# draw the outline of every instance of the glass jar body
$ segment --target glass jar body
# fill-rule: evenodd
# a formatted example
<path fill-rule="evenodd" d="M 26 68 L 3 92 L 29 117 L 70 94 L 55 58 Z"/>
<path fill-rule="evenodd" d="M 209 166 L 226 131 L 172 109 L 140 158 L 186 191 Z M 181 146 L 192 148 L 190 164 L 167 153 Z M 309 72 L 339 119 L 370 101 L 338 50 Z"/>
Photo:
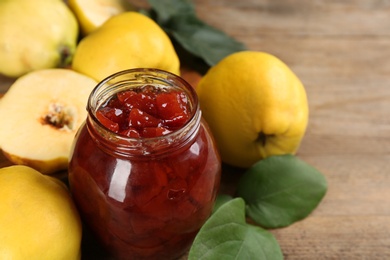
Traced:
<path fill-rule="evenodd" d="M 71 156 L 69 167 L 69 183 L 73 197 L 84 221 L 110 253 L 118 259 L 174 259 L 185 253 L 199 229 L 211 213 L 219 186 L 221 166 L 220 158 L 211 134 L 205 122 L 200 117 L 195 124 L 184 126 L 196 129 L 189 135 L 174 136 L 171 142 L 167 145 L 161 145 L 157 142 L 143 152 L 142 142 L 132 140 L 137 144 L 136 148 L 123 151 L 119 148 L 127 147 L 112 140 L 100 132 L 100 128 L 91 115 L 77 133 Z M 165 136 L 161 136 L 158 141 L 164 141 Z"/>

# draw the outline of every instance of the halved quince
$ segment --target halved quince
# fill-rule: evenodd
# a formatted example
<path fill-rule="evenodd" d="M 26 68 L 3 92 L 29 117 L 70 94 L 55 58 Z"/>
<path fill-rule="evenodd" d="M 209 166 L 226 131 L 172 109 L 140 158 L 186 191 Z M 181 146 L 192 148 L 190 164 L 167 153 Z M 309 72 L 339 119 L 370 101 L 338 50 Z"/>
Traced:
<path fill-rule="evenodd" d="M 98 82 L 86 76 L 68 69 L 46 69 L 32 72 L 21 77 L 14 82 L 6 93 L 1 99 L 0 106 L 0 147 L 5 156 L 13 163 L 30 166 L 45 174 L 50 174 L 67 168 L 70 149 L 76 132 L 87 116 L 86 106 L 89 95 Z"/>

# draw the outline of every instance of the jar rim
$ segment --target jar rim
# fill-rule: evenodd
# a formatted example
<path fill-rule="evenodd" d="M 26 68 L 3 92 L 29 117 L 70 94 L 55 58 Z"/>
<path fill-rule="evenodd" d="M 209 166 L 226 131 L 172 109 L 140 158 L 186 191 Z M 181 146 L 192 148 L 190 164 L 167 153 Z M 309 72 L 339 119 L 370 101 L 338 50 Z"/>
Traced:
<path fill-rule="evenodd" d="M 87 109 L 91 123 L 95 126 L 97 125 L 100 133 L 106 136 L 109 136 L 110 142 L 115 141 L 116 145 L 123 148 L 125 150 L 134 150 L 127 146 L 130 144 L 144 143 L 157 143 L 163 139 L 166 140 L 178 138 L 180 135 L 187 136 L 188 132 L 195 132 L 197 129 L 190 131 L 189 128 L 193 128 L 199 124 L 201 116 L 197 94 L 194 88 L 188 82 L 178 75 L 163 70 L 152 68 L 136 68 L 119 71 L 107 77 L 97 84 L 90 94 L 88 101 Z M 190 116 L 186 123 L 182 127 L 162 136 L 152 137 L 137 137 L 137 138 L 121 135 L 110 130 L 101 123 L 96 116 L 96 112 L 99 106 L 114 94 L 109 95 L 101 90 L 105 88 L 111 88 L 107 90 L 107 92 L 112 91 L 111 83 L 123 76 L 128 76 L 133 75 L 133 78 L 128 79 L 127 83 L 132 81 L 145 84 L 154 84 L 147 81 L 150 80 L 157 80 L 164 83 L 169 86 L 184 90 L 191 103 Z M 120 92 L 119 90 L 113 94 Z M 105 95 L 105 98 L 100 96 Z"/>

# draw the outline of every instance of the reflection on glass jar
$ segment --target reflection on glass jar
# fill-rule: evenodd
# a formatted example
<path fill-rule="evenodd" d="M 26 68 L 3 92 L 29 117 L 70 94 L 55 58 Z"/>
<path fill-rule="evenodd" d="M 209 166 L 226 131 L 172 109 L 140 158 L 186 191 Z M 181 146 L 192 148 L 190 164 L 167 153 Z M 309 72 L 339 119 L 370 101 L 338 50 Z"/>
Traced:
<path fill-rule="evenodd" d="M 220 183 L 221 163 L 212 135 L 202 117 L 195 91 L 191 86 L 178 76 L 163 71 L 152 69 L 135 69 L 117 73 L 102 81 L 91 94 L 88 104 L 88 118 L 77 134 L 71 156 L 69 167 L 69 183 L 73 197 L 84 221 L 110 253 L 118 259 L 175 259 L 185 253 L 199 229 L 210 215 Z M 149 111 L 145 112 L 148 106 L 157 106 L 144 97 L 137 105 L 117 103 L 126 97 L 126 102 L 135 102 L 126 91 L 130 90 L 141 95 L 146 87 L 153 97 L 161 93 L 175 93 L 179 101 L 161 96 L 157 108 L 163 115 Z M 187 102 L 181 107 L 185 114 L 165 110 L 172 102 Z M 113 114 L 109 114 L 107 107 L 118 109 Z M 103 119 L 101 110 L 105 113 Z M 114 120 L 102 122 L 107 119 Z M 157 126 L 152 125 L 157 122 Z"/>

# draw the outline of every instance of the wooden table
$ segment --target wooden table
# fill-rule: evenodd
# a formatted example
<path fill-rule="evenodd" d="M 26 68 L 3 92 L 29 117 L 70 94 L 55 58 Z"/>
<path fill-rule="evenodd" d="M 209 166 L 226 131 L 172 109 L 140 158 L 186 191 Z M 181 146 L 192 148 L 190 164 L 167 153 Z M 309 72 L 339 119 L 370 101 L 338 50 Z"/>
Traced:
<path fill-rule="evenodd" d="M 322 1 L 304 0 L 297 1 L 283 0 L 242 0 L 238 1 L 224 0 L 213 1 L 203 0 L 194 0 L 197 12 L 202 19 L 246 44 L 249 49 L 272 53 L 287 63 L 300 78 L 305 85 L 309 99 L 310 113 L 309 126 L 298 156 L 324 173 L 329 183 L 328 193 L 318 208 L 307 218 L 286 228 L 271 231 L 279 242 L 286 259 L 390 259 L 390 77 L 390 2 L 381 0 Z M 2 79 L 0 91 L 4 93 L 12 80 Z M 0 166 L 8 164 L 3 157 Z M 196 82 L 196 77 L 190 80 Z"/>

